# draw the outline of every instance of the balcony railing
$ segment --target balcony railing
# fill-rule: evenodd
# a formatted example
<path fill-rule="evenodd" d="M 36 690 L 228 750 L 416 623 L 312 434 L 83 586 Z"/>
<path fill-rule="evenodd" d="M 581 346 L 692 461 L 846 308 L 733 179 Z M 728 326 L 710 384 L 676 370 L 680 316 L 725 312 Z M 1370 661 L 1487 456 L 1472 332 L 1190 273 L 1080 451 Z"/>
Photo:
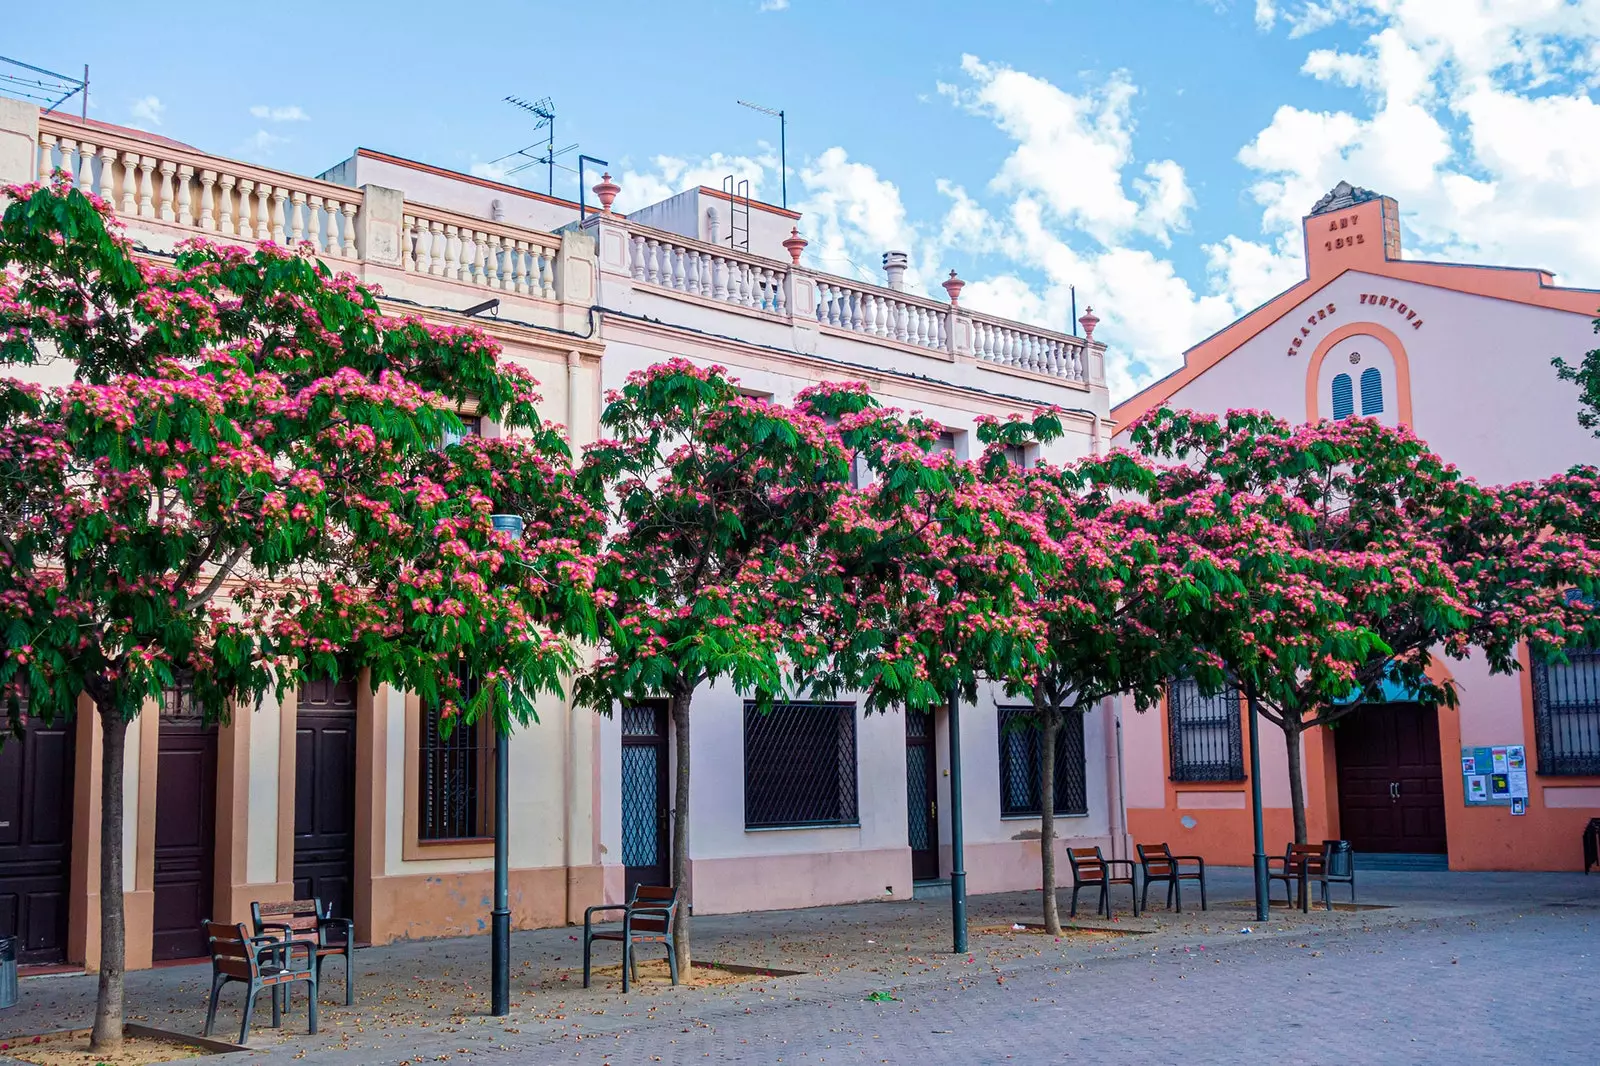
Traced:
<path fill-rule="evenodd" d="M 696 240 L 613 215 L 606 220 L 620 229 L 626 245 L 626 272 L 636 284 L 790 320 L 813 312 L 818 328 L 876 342 L 889 342 L 951 357 L 965 356 L 984 364 L 1087 385 L 1103 384 L 1103 348 L 1082 338 L 978 314 L 924 296 L 835 276 Z M 815 286 L 814 312 L 795 311 L 797 282 Z"/>
<path fill-rule="evenodd" d="M 460 284 L 542 300 L 558 300 L 560 236 L 512 226 L 407 201 L 391 220 L 387 262 L 367 247 L 368 208 L 363 190 L 212 156 L 162 139 L 41 115 L 37 175 L 45 181 L 57 170 L 66 172 L 77 187 L 106 199 L 126 223 L 184 230 L 223 241 L 254 242 L 268 240 L 289 246 L 309 242 L 318 256 L 355 263 L 371 263 Z"/>
<path fill-rule="evenodd" d="M 45 181 L 58 168 L 72 175 L 77 187 L 105 198 L 125 221 L 144 220 L 163 223 L 228 240 L 273 241 L 283 244 L 310 241 L 318 254 L 331 259 L 358 259 L 356 232 L 363 195 L 356 189 L 209 156 L 159 139 L 143 139 L 100 128 L 44 117 L 40 121 L 39 177 Z"/>

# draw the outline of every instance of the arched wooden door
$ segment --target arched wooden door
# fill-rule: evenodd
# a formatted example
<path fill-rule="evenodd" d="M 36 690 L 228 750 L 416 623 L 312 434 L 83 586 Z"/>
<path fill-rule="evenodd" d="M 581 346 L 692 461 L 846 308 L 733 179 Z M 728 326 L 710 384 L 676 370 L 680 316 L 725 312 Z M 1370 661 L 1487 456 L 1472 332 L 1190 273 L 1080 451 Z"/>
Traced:
<path fill-rule="evenodd" d="M 186 686 L 167 692 L 159 715 L 153 895 L 153 957 L 156 961 L 202 957 L 208 952 L 201 926 L 213 915 L 217 793 L 218 730 L 214 723 L 205 723 Z"/>

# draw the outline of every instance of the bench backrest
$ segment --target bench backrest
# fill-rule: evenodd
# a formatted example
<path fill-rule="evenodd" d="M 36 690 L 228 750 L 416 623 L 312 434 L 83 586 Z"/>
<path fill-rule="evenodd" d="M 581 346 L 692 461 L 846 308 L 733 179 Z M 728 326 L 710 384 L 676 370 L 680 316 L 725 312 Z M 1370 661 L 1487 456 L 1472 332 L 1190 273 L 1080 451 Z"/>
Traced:
<path fill-rule="evenodd" d="M 215 972 L 250 981 L 258 976 L 258 961 L 246 927 L 243 923 L 234 924 L 208 921 L 203 924 L 208 943 L 208 949 Z"/>
<path fill-rule="evenodd" d="M 672 886 L 641 885 L 635 886 L 631 907 L 644 907 L 663 910 L 667 915 L 651 914 L 634 916 L 631 921 L 631 927 L 635 932 L 663 934 L 667 932 L 677 906 L 677 889 Z"/>
<path fill-rule="evenodd" d="M 252 902 L 251 907 L 253 921 L 258 933 L 262 931 L 264 922 L 288 926 L 294 933 L 316 933 L 319 929 L 319 919 L 324 916 L 321 901 L 315 898 L 286 901 Z"/>
<path fill-rule="evenodd" d="M 1168 843 L 1152 845 L 1137 845 L 1137 851 L 1147 876 L 1162 877 L 1168 876 L 1173 872 L 1174 862 Z"/>
<path fill-rule="evenodd" d="M 1100 847 L 1069 848 L 1067 854 L 1075 879 L 1079 881 L 1097 881 L 1105 876 L 1106 869 Z"/>
<path fill-rule="evenodd" d="M 1303 863 L 1308 873 L 1319 873 L 1323 871 L 1325 851 L 1322 844 L 1290 844 L 1286 852 L 1286 867 L 1297 872 Z"/>

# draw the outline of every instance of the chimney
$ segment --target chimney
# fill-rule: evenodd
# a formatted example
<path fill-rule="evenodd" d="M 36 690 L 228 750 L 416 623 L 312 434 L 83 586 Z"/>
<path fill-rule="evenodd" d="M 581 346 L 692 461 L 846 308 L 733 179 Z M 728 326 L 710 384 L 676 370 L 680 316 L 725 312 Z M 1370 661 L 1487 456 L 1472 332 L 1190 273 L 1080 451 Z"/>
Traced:
<path fill-rule="evenodd" d="M 897 291 L 904 291 L 904 276 L 909 262 L 907 253 L 900 251 L 888 251 L 883 254 L 882 259 L 883 266 L 887 279 L 887 286 L 891 289 Z"/>

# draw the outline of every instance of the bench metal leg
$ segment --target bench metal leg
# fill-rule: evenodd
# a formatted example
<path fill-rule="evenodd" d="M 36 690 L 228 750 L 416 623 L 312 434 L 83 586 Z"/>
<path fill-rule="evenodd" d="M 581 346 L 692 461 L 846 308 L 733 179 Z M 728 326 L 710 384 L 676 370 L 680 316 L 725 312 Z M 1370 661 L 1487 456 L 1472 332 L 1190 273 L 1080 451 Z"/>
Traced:
<path fill-rule="evenodd" d="M 319 982 L 317 972 L 313 969 L 309 979 L 310 987 L 308 1017 L 310 1034 L 316 1035 L 318 1031 L 318 1014 Z"/>
<path fill-rule="evenodd" d="M 226 975 L 220 974 L 214 974 L 205 1026 L 203 1035 L 208 1037 L 212 1035 L 220 990 L 227 981 Z"/>
<path fill-rule="evenodd" d="M 355 1001 L 353 970 L 353 954 L 348 944 L 344 956 L 345 960 L 346 980 L 346 1006 L 353 1006 Z"/>
<path fill-rule="evenodd" d="M 271 1027 L 276 1028 L 281 1028 L 285 995 L 288 986 L 283 984 L 275 984 L 272 989 L 272 1018 Z"/>
<path fill-rule="evenodd" d="M 679 982 L 679 974 L 674 941 L 670 937 L 666 940 L 667 962 L 668 962 L 672 985 L 677 986 Z"/>
<path fill-rule="evenodd" d="M 1170 910 L 1175 908 L 1176 913 L 1182 913 L 1181 885 L 1181 878 L 1174 876 L 1170 884 L 1168 905 Z"/>
<path fill-rule="evenodd" d="M 631 960 L 630 944 L 628 939 L 623 939 L 622 976 L 622 991 L 625 995 L 629 990 L 629 964 Z"/>
<path fill-rule="evenodd" d="M 583 950 L 583 988 L 590 988 L 591 976 L 591 963 L 592 941 L 587 927 L 585 931 Z"/>
<path fill-rule="evenodd" d="M 1071 894 L 1071 899 L 1069 916 L 1075 918 L 1078 901 L 1078 894 L 1082 886 L 1075 881 Z"/>
<path fill-rule="evenodd" d="M 242 1045 L 247 1043 L 251 1020 L 253 1012 L 253 1006 L 256 995 L 261 989 L 253 985 L 247 985 L 247 996 L 243 1008 L 240 1035 L 238 1043 Z"/>

